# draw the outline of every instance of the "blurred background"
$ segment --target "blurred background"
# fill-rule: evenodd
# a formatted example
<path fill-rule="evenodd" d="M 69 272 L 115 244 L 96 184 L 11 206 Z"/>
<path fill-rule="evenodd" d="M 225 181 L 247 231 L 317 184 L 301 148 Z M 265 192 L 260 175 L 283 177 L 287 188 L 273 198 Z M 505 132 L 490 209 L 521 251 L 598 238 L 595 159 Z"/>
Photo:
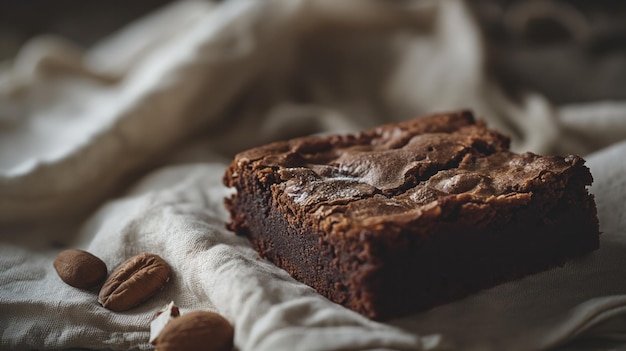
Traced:
<path fill-rule="evenodd" d="M 626 96 L 626 1 L 604 0 L 597 1 L 575 0 L 473 0 L 467 2 L 484 34 L 488 48 L 488 70 L 511 96 L 515 97 L 525 89 L 540 92 L 555 104 L 577 103 L 604 100 L 624 100 Z M 96 41 L 112 33 L 136 19 L 171 2 L 167 0 L 150 0 L 89 2 L 77 0 L 0 0 L 0 61 L 12 59 L 28 39 L 43 34 L 58 35 L 86 48 Z"/>
<path fill-rule="evenodd" d="M 172 1 L 165 0 L 151 0 L 90 2 L 75 0 L 46 1 L 42 0 L 5 0 L 0 2 L 0 59 L 7 59 L 15 56 L 23 43 L 35 36 L 43 34 L 51 34 L 60 36 L 68 39 L 83 47 L 87 47 L 91 44 L 136 19 Z"/>

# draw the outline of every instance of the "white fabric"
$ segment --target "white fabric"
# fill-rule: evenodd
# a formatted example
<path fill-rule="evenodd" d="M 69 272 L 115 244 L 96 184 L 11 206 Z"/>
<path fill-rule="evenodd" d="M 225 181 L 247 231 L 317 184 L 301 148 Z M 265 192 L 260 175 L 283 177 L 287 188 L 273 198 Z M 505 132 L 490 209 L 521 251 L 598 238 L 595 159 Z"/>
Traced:
<path fill-rule="evenodd" d="M 123 350 L 148 348 L 149 322 L 156 310 L 172 299 L 186 312 L 201 309 L 218 311 L 235 325 L 235 347 L 241 350 L 412 350 L 424 349 L 505 350 L 544 349 L 583 338 L 626 342 L 623 322 L 626 317 L 626 175 L 625 142 L 586 157 L 595 179 L 592 191 L 596 196 L 603 235 L 599 251 L 551 270 L 499 286 L 432 310 L 386 323 L 375 323 L 332 303 L 257 256 L 246 240 L 227 231 L 223 198 L 231 192 L 220 184 L 222 175 L 234 152 L 256 145 L 301 134 L 355 130 L 432 111 L 470 107 L 491 125 L 513 135 L 515 150 L 586 152 L 626 139 L 626 103 L 617 101 L 556 107 L 536 92 L 515 104 L 487 77 L 482 39 L 465 5 L 460 1 L 287 0 L 250 1 L 232 0 L 217 5 L 198 1 L 178 2 L 133 24 L 85 52 L 56 37 L 33 39 L 0 75 L 0 349 L 86 348 Z M 149 302 L 127 312 L 113 313 L 98 306 L 95 292 L 76 290 L 61 282 L 51 264 L 61 247 L 84 248 L 104 260 L 110 270 L 127 258 L 142 252 L 159 253 L 173 268 L 173 280 Z"/>

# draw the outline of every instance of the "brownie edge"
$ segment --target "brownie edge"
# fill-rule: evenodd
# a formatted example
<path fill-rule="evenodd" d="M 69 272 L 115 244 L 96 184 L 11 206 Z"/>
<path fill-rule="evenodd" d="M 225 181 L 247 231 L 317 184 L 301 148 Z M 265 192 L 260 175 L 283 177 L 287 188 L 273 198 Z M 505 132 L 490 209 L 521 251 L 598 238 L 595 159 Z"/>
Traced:
<path fill-rule="evenodd" d="M 273 143 L 238 153 L 224 174 L 224 184 L 237 190 L 225 203 L 232 216 L 228 228 L 248 238 L 260 255 L 287 271 L 296 279 L 311 286 L 328 298 L 373 319 L 383 320 L 421 311 L 516 278 L 564 264 L 566 260 L 591 252 L 599 247 L 599 226 L 593 196 L 586 191 L 593 179 L 582 158 L 575 156 L 542 156 L 531 153 L 516 154 L 509 151 L 509 139 L 475 120 L 471 112 L 461 111 L 427 116 L 392 124 L 353 134 L 305 137 Z"/>

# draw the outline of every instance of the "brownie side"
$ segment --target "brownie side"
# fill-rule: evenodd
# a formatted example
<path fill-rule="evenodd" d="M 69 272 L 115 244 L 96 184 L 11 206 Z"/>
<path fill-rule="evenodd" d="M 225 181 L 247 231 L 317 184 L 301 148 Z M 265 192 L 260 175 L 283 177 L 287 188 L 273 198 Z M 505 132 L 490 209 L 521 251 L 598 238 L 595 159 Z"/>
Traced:
<path fill-rule="evenodd" d="M 263 257 L 289 272 L 292 277 L 314 288 L 321 294 L 338 303 L 345 303 L 348 299 L 348 295 L 342 287 L 343 280 L 339 275 L 339 270 L 334 261 L 333 249 L 320 240 L 322 233 L 312 231 L 311 227 L 302 222 L 287 221 L 288 212 L 263 190 L 259 183 L 252 181 L 246 184 L 248 191 L 238 194 L 227 200 L 227 206 L 234 212 L 241 214 L 246 219 L 237 223 L 237 227 L 232 228 L 237 234 L 246 236 L 251 242 L 256 251 Z M 232 221 L 231 226 L 236 222 Z"/>
<path fill-rule="evenodd" d="M 256 148 L 237 155 L 224 177 L 225 184 L 238 190 L 226 203 L 231 213 L 231 230 L 248 237 L 259 253 L 329 298 L 371 318 L 385 319 L 432 307 L 504 281 L 563 263 L 569 257 L 588 252 L 598 247 L 598 225 L 593 200 L 586 190 L 592 177 L 579 157 L 543 157 L 531 154 L 516 155 L 508 152 L 508 139 L 476 122 L 468 111 L 427 117 L 385 126 L 353 135 L 300 138 Z"/>

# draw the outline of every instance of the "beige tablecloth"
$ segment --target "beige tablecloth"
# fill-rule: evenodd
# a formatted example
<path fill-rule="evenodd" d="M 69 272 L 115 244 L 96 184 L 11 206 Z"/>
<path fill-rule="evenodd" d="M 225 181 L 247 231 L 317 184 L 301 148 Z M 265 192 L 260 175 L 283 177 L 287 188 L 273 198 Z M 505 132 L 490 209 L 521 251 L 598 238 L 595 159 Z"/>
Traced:
<path fill-rule="evenodd" d="M 487 70 L 485 43 L 466 4 L 460 1 L 288 0 L 247 1 L 233 0 L 215 4 L 198 1 L 178 2 L 136 22 L 86 51 L 56 37 L 34 38 L 0 72 L 0 349 L 39 349 L 80 348 L 126 350 L 148 348 L 149 322 L 157 308 L 174 299 L 183 313 L 201 309 L 217 311 L 234 324 L 237 350 L 517 350 L 544 349 L 569 343 L 570 347 L 612 347 L 626 340 L 626 143 L 626 103 L 617 100 L 554 106 L 546 97 L 531 91 L 515 100 L 506 95 Z M 231 192 L 220 183 L 223 171 L 235 152 L 273 140 L 311 133 L 352 131 L 424 113 L 470 107 L 491 126 L 511 134 L 515 151 L 596 153 L 585 156 L 596 180 L 591 190 L 596 195 L 602 232 L 601 250 L 554 269 L 499 286 L 426 312 L 382 324 L 373 322 L 328 301 L 258 256 L 246 240 L 224 229 L 228 218 L 222 199 Z M 162 256 L 173 268 L 173 278 L 166 288 L 142 306 L 119 314 L 103 309 L 96 301 L 96 293 L 75 289 L 60 282 L 51 262 L 63 247 L 85 248 L 105 261 L 110 270 L 132 255 L 148 251 Z"/>

